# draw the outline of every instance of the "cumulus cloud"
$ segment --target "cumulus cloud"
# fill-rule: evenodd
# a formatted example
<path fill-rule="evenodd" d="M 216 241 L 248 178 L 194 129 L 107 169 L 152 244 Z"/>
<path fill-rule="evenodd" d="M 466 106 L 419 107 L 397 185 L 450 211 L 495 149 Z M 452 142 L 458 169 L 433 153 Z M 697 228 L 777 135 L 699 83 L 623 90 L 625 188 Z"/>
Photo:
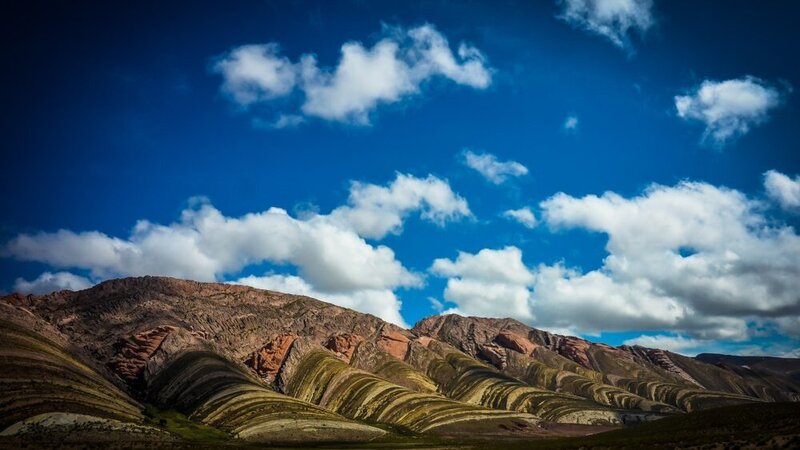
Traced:
<path fill-rule="evenodd" d="M 666 335 L 660 334 L 658 335 L 642 335 L 638 337 L 624 341 L 623 345 L 638 346 L 667 350 L 675 353 L 679 353 L 693 356 L 697 354 L 699 348 L 707 343 L 704 341 L 690 338 L 678 335 Z"/>
<path fill-rule="evenodd" d="M 423 218 L 441 223 L 469 212 L 466 201 L 452 193 L 445 182 L 434 177 L 420 178 L 399 174 L 388 188 L 355 182 L 351 187 L 350 203 L 326 215 L 318 214 L 296 219 L 279 207 L 230 218 L 206 201 L 200 199 L 183 211 L 179 221 L 166 225 L 140 220 L 127 238 L 112 237 L 98 231 L 76 232 L 65 230 L 18 235 L 6 244 L 3 253 L 21 260 L 41 262 L 57 268 L 77 268 L 90 271 L 93 278 L 100 279 L 118 276 L 163 275 L 207 281 L 218 281 L 249 266 L 265 262 L 296 266 L 303 281 L 315 292 L 325 293 L 327 298 L 346 304 L 344 297 L 365 310 L 370 298 L 381 306 L 380 310 L 368 310 L 399 324 L 399 303 L 392 292 L 396 288 L 421 286 L 422 278 L 404 267 L 389 247 L 367 243 L 363 236 L 379 237 L 390 231 L 399 232 L 403 219 L 415 209 L 421 210 Z M 368 220 L 373 214 L 381 220 Z"/>
<path fill-rule="evenodd" d="M 631 49 L 631 35 L 637 33 L 642 37 L 654 23 L 652 0 L 558 0 L 563 9 L 560 17 L 573 26 L 604 37 L 608 39 L 615 45 L 621 48 Z"/>
<path fill-rule="evenodd" d="M 318 291 L 301 277 L 275 274 L 260 276 L 251 276 L 240 278 L 232 283 L 245 285 L 261 289 L 265 289 L 311 297 L 341 306 L 377 316 L 387 321 L 408 329 L 408 325 L 400 314 L 401 302 L 391 289 L 361 289 L 349 292 L 345 294 Z"/>
<path fill-rule="evenodd" d="M 521 264 L 521 250 L 512 247 L 500 250 L 484 249 L 475 255 L 463 254 L 456 261 L 436 260 L 431 273 L 449 278 L 444 298 L 456 304 L 459 312 L 471 315 L 512 316 L 542 328 L 572 330 L 578 333 L 589 334 L 605 331 L 670 329 L 694 339 L 743 340 L 751 335 L 747 322 L 758 321 L 777 324 L 784 331 L 800 313 L 800 238 L 792 228 L 771 224 L 762 214 L 763 206 L 738 191 L 698 182 L 682 182 L 675 186 L 652 185 L 641 196 L 626 198 L 611 192 L 579 198 L 559 193 L 541 203 L 543 221 L 554 229 L 577 228 L 607 234 L 607 254 L 600 268 L 586 272 L 561 263 L 528 267 Z M 495 272 L 488 263 L 474 264 L 473 272 L 445 268 L 464 266 L 457 262 L 488 259 L 504 257 L 503 267 L 516 273 L 515 279 Z M 505 295 L 495 295 L 499 288 L 505 289 Z"/>
<path fill-rule="evenodd" d="M 503 213 L 503 216 L 507 218 L 515 221 L 521 224 L 527 228 L 531 229 L 535 228 L 538 222 L 532 210 L 528 207 L 518 209 L 514 210 L 508 210 Z"/>
<path fill-rule="evenodd" d="M 522 252 L 516 247 L 511 246 L 498 250 L 484 249 L 475 254 L 460 252 L 455 261 L 444 258 L 436 259 L 429 270 L 437 276 L 449 278 L 443 295 L 445 299 L 456 304 L 457 308 L 448 312 L 489 317 L 496 317 L 499 313 L 528 321 L 532 319 L 529 287 L 534 283 L 534 276 L 522 262 Z"/>
<path fill-rule="evenodd" d="M 769 197 L 780 205 L 780 207 L 788 211 L 800 211 L 800 174 L 793 179 L 784 174 L 774 170 L 770 170 L 764 173 L 764 186 Z"/>
<path fill-rule="evenodd" d="M 280 50 L 277 44 L 272 43 L 263 45 L 246 45 L 236 48 L 214 64 L 213 70 L 222 75 L 223 79 L 221 90 L 237 103 L 244 107 L 260 101 L 268 100 L 289 94 L 295 87 L 297 80 L 297 76 L 294 64 L 285 57 L 279 56 Z"/>
<path fill-rule="evenodd" d="M 485 178 L 493 184 L 501 184 L 511 177 L 518 177 L 528 174 L 528 168 L 516 161 L 499 161 L 495 155 L 488 153 L 476 153 L 469 150 L 463 151 L 463 160 L 464 164 L 480 173 Z"/>
<path fill-rule="evenodd" d="M 33 280 L 28 281 L 22 278 L 17 278 L 14 284 L 14 291 L 25 294 L 35 294 L 40 295 L 62 290 L 71 290 L 75 291 L 89 288 L 94 284 L 87 278 L 67 272 L 58 272 L 54 273 L 48 272 L 44 272 Z"/>
<path fill-rule="evenodd" d="M 674 100 L 678 116 L 688 121 L 698 121 L 705 125 L 703 140 L 712 140 L 717 146 L 747 134 L 753 127 L 767 121 L 769 112 L 781 103 L 783 94 L 780 90 L 755 77 L 747 76 L 741 78 L 722 81 L 705 80 L 698 87 L 684 95 L 676 96 Z"/>
<path fill-rule="evenodd" d="M 279 97 L 287 97 L 299 90 L 303 98 L 299 108 L 303 114 L 328 120 L 365 125 L 370 123 L 370 115 L 379 105 L 395 103 L 420 92 L 426 82 L 437 77 L 447 79 L 457 84 L 477 89 L 485 89 L 491 84 L 492 72 L 483 53 L 462 41 L 454 54 L 446 37 L 432 25 L 426 24 L 415 28 L 384 27 L 382 38 L 370 48 L 355 40 L 342 45 L 340 59 L 335 67 L 321 67 L 314 54 L 303 54 L 296 63 L 281 55 L 277 44 L 247 45 L 236 48 L 218 58 L 212 69 L 223 77 L 222 92 L 232 101 L 243 107 L 271 101 Z"/>
<path fill-rule="evenodd" d="M 389 186 L 381 186 L 356 182 L 351 184 L 348 204 L 335 209 L 330 216 L 331 220 L 351 226 L 361 236 L 379 239 L 390 233 L 397 234 L 401 232 L 404 219 L 413 211 L 420 211 L 423 219 L 441 225 L 449 221 L 471 216 L 467 201 L 462 197 L 454 193 L 446 181 L 430 175 L 424 179 L 407 175 L 399 174 Z"/>

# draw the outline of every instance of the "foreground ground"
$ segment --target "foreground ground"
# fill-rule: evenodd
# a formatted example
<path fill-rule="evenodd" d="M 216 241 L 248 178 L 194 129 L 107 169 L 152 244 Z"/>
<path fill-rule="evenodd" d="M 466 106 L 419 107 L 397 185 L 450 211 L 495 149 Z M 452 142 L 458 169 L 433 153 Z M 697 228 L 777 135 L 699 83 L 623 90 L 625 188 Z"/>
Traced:
<path fill-rule="evenodd" d="M 424 437 L 396 434 L 368 444 L 354 445 L 296 446 L 282 448 L 377 449 L 403 448 L 410 449 L 459 449 L 500 448 L 513 450 L 532 449 L 637 449 L 641 448 L 752 449 L 760 448 L 783 449 L 800 448 L 800 403 L 775 403 L 726 407 L 682 415 L 628 428 L 622 428 L 582 437 L 505 441 L 494 438 L 487 439 L 473 438 Z M 174 442 L 103 442 L 102 436 L 88 436 L 84 441 L 59 437 L 52 442 L 42 435 L 34 442 L 0 438 L 0 448 L 140 448 L 191 449 L 227 447 L 234 448 L 276 448 L 256 445 L 241 445 L 226 439 L 225 434 L 209 428 L 196 428 L 178 415 L 167 412 L 157 412 L 152 419 L 155 425 L 181 438 Z M 549 425 L 555 427 L 564 427 L 564 425 Z M 565 433 L 570 430 L 558 430 Z"/>

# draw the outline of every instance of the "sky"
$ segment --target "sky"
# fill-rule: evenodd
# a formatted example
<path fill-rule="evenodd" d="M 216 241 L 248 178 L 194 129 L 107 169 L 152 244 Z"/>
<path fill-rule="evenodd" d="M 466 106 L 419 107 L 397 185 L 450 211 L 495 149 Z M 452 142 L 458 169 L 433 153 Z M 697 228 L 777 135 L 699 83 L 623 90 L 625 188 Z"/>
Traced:
<path fill-rule="evenodd" d="M 0 74 L 1 135 L 0 292 L 44 293 L 62 289 L 83 289 L 111 277 L 155 275 L 234 283 L 313 296 L 406 326 L 438 313 L 514 318 L 535 327 L 616 345 L 639 344 L 684 353 L 716 352 L 800 357 L 800 111 L 798 101 L 800 39 L 794 21 L 800 9 L 796 2 L 615 0 L 469 1 L 298 1 L 215 2 L 3 2 L 0 44 L 7 66 Z"/>

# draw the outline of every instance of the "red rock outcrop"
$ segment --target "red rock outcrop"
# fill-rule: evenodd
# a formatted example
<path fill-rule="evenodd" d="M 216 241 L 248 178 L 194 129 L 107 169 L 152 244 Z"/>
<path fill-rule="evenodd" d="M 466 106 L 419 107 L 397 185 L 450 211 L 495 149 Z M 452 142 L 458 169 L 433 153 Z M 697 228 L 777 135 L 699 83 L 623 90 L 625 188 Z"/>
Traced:
<path fill-rule="evenodd" d="M 491 343 L 492 344 L 482 345 L 479 348 L 479 355 L 489 361 L 493 365 L 501 370 L 505 368 L 507 363 L 507 349 L 497 344 Z"/>
<path fill-rule="evenodd" d="M 385 326 L 381 331 L 380 337 L 377 342 L 378 347 L 385 351 L 397 359 L 404 360 L 409 348 L 410 343 L 410 339 L 400 331 Z"/>
<path fill-rule="evenodd" d="M 117 350 L 115 354 L 108 363 L 109 368 L 129 385 L 133 386 L 139 381 L 140 375 L 150 357 L 156 352 L 166 337 L 178 328 L 168 325 L 164 325 L 156 328 L 140 332 L 130 337 L 121 339 L 115 346 Z"/>
<path fill-rule="evenodd" d="M 496 343 L 508 349 L 513 350 L 526 355 L 530 355 L 537 346 L 537 345 L 526 338 L 515 333 L 504 331 L 498 334 L 495 339 Z"/>
<path fill-rule="evenodd" d="M 587 368 L 593 368 L 589 360 L 587 352 L 590 346 L 590 343 L 582 339 L 569 336 L 564 338 L 557 352 L 566 357 Z"/>
<path fill-rule="evenodd" d="M 258 350 L 250 354 L 244 362 L 244 364 L 255 372 L 260 377 L 266 381 L 271 383 L 284 363 L 287 353 L 298 335 L 291 333 L 275 334 Z"/>
<path fill-rule="evenodd" d="M 359 344 L 365 339 L 361 336 L 349 333 L 344 333 L 330 336 L 323 346 L 332 351 L 338 358 L 349 364 L 354 353 Z"/>

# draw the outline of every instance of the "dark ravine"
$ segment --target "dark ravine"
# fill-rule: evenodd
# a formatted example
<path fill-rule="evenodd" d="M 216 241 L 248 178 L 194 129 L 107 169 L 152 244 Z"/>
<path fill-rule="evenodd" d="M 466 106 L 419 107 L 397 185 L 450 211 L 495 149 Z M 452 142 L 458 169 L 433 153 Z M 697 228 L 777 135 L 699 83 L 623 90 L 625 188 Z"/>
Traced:
<path fill-rule="evenodd" d="M 0 371 L 0 440 L 44 440 L 50 435 L 84 436 L 87 441 L 117 440 L 175 442 L 185 438 L 146 410 L 173 411 L 220 439 L 276 443 L 389 441 L 407 436 L 487 437 L 516 440 L 574 434 L 588 434 L 626 423 L 646 421 L 726 405 L 800 400 L 795 360 L 742 361 L 723 355 L 691 358 L 661 350 L 638 347 L 614 347 L 541 331 L 510 319 L 489 319 L 449 315 L 428 317 L 408 331 L 374 317 L 309 298 L 227 284 L 205 283 L 159 277 L 141 277 L 107 281 L 81 292 L 64 291 L 42 296 L 9 295 L 0 299 L 0 352 L 4 362 Z"/>

